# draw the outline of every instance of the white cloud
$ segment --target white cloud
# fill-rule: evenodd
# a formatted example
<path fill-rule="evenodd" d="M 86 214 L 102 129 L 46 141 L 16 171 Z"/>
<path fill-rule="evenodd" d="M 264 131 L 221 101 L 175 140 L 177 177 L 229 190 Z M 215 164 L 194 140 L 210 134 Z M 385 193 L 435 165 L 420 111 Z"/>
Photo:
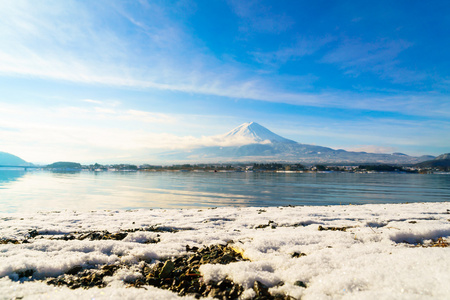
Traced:
<path fill-rule="evenodd" d="M 359 152 L 378 153 L 392 153 L 396 151 L 396 147 L 391 147 L 375 145 L 357 145 L 359 146 L 346 147 L 340 148 L 348 151 Z"/>
<path fill-rule="evenodd" d="M 83 99 L 82 101 L 84 102 L 96 104 L 101 104 L 99 105 L 103 104 L 103 101 L 88 99 Z"/>
<path fill-rule="evenodd" d="M 171 145 L 170 139 L 166 141 L 161 140 L 164 134 L 156 134 L 151 131 L 152 126 L 165 126 L 176 122 L 176 118 L 169 115 L 138 110 L 103 107 L 86 107 L 64 106 L 43 108 L 36 106 L 24 105 L 2 104 L 0 112 L 0 136 L 2 151 L 10 152 L 32 161 L 63 159 L 88 159 L 112 153 L 132 153 L 136 150 L 148 148 L 166 147 Z"/>
<path fill-rule="evenodd" d="M 403 67 L 399 58 L 402 52 L 413 46 L 413 44 L 404 40 L 397 40 L 393 41 L 385 40 L 381 40 L 365 43 L 358 40 L 346 40 L 340 46 L 335 49 L 331 50 L 328 54 L 323 57 L 322 62 L 336 64 L 346 71 L 347 75 L 358 76 L 362 73 L 366 72 L 370 72 L 378 75 L 382 78 L 388 78 L 397 83 L 402 83 L 419 82 L 426 79 L 426 75 Z"/>
<path fill-rule="evenodd" d="M 10 152 L 32 162 L 42 162 L 47 163 L 60 160 L 73 160 L 85 163 L 96 161 L 100 158 L 104 161 L 120 161 L 146 159 L 154 152 L 172 149 L 187 149 L 202 146 L 229 146 L 247 144 L 248 140 L 242 139 L 224 140 L 223 135 L 195 137 L 191 135 L 179 136 L 168 132 L 173 131 L 177 132 L 177 128 L 185 126 L 178 116 L 127 108 L 106 106 L 98 106 L 100 101 L 87 101 L 88 106 L 58 106 L 43 108 L 37 106 L 8 104 L 4 103 L 0 105 L 0 139 L 2 143 L 0 151 Z"/>
<path fill-rule="evenodd" d="M 175 118 L 166 114 L 158 113 L 154 113 L 145 111 L 130 109 L 125 111 L 118 114 L 118 119 L 123 120 L 133 121 L 137 121 L 145 123 L 173 123 L 177 120 Z"/>

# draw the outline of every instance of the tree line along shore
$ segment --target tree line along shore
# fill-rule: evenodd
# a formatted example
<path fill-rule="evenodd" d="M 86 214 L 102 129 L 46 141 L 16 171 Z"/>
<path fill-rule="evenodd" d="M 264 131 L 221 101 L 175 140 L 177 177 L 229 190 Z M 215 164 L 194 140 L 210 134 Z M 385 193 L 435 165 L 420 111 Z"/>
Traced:
<path fill-rule="evenodd" d="M 404 166 L 398 165 L 376 164 L 342 165 L 328 165 L 322 164 L 306 165 L 299 163 L 264 163 L 214 164 L 189 164 L 159 165 L 141 164 L 143 165 L 125 164 L 97 164 L 84 165 L 74 162 L 56 162 L 42 167 L 43 169 L 55 171 L 94 171 L 98 172 L 107 171 L 155 171 L 214 172 L 283 172 L 287 173 L 294 172 L 338 172 L 361 173 L 389 172 L 408 173 L 421 173 L 450 172 L 450 166 Z"/>

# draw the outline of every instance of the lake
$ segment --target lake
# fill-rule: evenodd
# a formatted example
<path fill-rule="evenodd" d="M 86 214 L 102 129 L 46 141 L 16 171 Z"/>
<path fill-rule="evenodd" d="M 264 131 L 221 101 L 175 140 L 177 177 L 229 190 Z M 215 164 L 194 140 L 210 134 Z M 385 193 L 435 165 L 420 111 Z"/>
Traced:
<path fill-rule="evenodd" d="M 351 173 L 274 173 L 244 172 L 219 173 L 191 172 L 91 172 L 57 173 L 44 171 L 0 170 L 0 212 L 24 212 L 66 210 L 134 209 L 141 208 L 194 208 L 228 206 L 275 206 L 298 205 L 325 205 L 383 203 L 426 202 L 450 201 L 450 174 L 414 174 L 380 173 L 365 174 Z"/>

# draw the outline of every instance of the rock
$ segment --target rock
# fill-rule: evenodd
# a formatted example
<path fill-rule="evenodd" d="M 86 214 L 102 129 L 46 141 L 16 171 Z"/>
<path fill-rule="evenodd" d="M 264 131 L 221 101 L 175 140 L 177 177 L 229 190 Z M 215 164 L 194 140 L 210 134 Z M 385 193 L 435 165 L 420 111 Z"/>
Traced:
<path fill-rule="evenodd" d="M 302 281 L 297 281 L 293 284 L 300 287 L 307 288 L 306 284 Z"/>
<path fill-rule="evenodd" d="M 83 269 L 82 266 L 78 265 L 74 266 L 67 271 L 66 274 L 70 275 L 74 275 L 78 273 Z"/>
<path fill-rule="evenodd" d="M 262 299 L 259 297 L 265 297 L 270 298 L 272 297 L 268 291 L 268 287 L 261 283 L 262 282 L 256 281 L 255 281 L 253 286 L 254 292 L 255 290 L 256 296 L 257 298 Z"/>
<path fill-rule="evenodd" d="M 147 284 L 152 285 L 158 287 L 160 282 L 161 281 L 157 278 L 152 276 L 154 274 L 149 274 L 146 278 L 146 280 Z"/>
<path fill-rule="evenodd" d="M 307 254 L 303 253 L 299 252 L 301 253 L 295 252 L 291 254 L 291 255 L 292 258 L 296 258 L 304 256 L 307 256 L 305 255 Z"/>
<path fill-rule="evenodd" d="M 114 265 L 106 265 L 102 267 L 102 275 L 105 276 L 112 276 L 114 273 L 118 268 L 118 266 Z"/>
<path fill-rule="evenodd" d="M 243 292 L 243 288 L 239 285 L 238 284 L 234 284 L 232 288 L 230 289 L 228 297 L 231 299 L 237 299 L 242 292 Z"/>
<path fill-rule="evenodd" d="M 160 239 L 158 238 L 154 238 L 156 239 L 149 239 L 144 242 L 146 244 L 155 244 L 160 242 Z"/>
<path fill-rule="evenodd" d="M 190 245 L 186 245 L 186 252 L 194 252 L 198 251 L 199 248 L 195 246 L 193 247 L 188 246 Z"/>
<path fill-rule="evenodd" d="M 109 237 L 114 240 L 122 240 L 129 234 L 125 232 L 119 232 L 115 234 L 113 234 Z"/>
<path fill-rule="evenodd" d="M 1 239 L 0 242 L 0 244 L 20 244 L 20 241 L 13 239 Z"/>
<path fill-rule="evenodd" d="M 218 298 L 219 295 L 221 291 L 220 288 L 216 287 L 217 288 L 212 288 L 209 293 L 208 296 L 212 298 Z"/>
<path fill-rule="evenodd" d="M 31 269 L 27 269 L 23 271 L 16 271 L 17 275 L 18 275 L 19 279 L 22 278 L 30 277 L 34 274 L 35 270 Z"/>
<path fill-rule="evenodd" d="M 220 263 L 223 264 L 227 264 L 234 261 L 234 257 L 229 254 L 224 254 L 220 259 Z"/>
<path fill-rule="evenodd" d="M 324 227 L 320 225 L 319 224 L 318 230 L 321 231 L 329 230 L 334 231 L 341 231 L 345 232 L 349 227 Z"/>
<path fill-rule="evenodd" d="M 202 257 L 198 255 L 194 255 L 190 257 L 189 258 L 187 261 L 189 264 L 192 264 L 196 262 L 201 262 L 199 261 L 203 258 Z"/>
<path fill-rule="evenodd" d="M 38 234 L 39 236 L 39 232 L 36 230 L 30 230 L 28 234 L 29 234 L 30 238 L 33 238 L 37 236 Z"/>
<path fill-rule="evenodd" d="M 142 275 L 124 282 L 130 287 L 138 287 L 148 284 L 160 288 L 171 290 L 181 296 L 189 295 L 196 298 L 207 297 L 213 297 L 221 299 L 238 299 L 243 292 L 243 288 L 229 279 L 225 279 L 219 282 L 204 282 L 200 273 L 199 268 L 201 264 L 212 263 L 220 263 L 225 264 L 243 260 L 242 255 L 226 245 L 213 245 L 199 249 L 194 247 L 185 247 L 194 253 L 150 265 L 146 262 L 142 260 L 142 265 L 139 270 Z M 115 265 L 104 265 L 96 270 L 94 269 L 83 270 L 81 266 L 75 266 L 68 270 L 66 274 L 61 275 L 56 278 L 47 279 L 45 283 L 57 286 L 67 286 L 73 289 L 78 288 L 105 287 L 104 276 L 111 276 L 120 268 L 130 268 L 131 266 L 125 264 Z M 83 236 L 85 239 L 112 237 L 109 233 L 101 232 L 92 232 L 88 233 L 75 233 L 76 238 Z M 258 291 L 259 299 L 274 299 L 268 292 L 268 288 L 260 283 L 255 283 L 255 286 Z M 29 275 L 24 273 L 22 276 Z"/>
<path fill-rule="evenodd" d="M 169 277 L 170 272 L 171 273 L 175 266 L 174 262 L 173 262 L 170 260 L 168 260 L 164 265 L 159 275 L 160 278 L 165 278 Z"/>

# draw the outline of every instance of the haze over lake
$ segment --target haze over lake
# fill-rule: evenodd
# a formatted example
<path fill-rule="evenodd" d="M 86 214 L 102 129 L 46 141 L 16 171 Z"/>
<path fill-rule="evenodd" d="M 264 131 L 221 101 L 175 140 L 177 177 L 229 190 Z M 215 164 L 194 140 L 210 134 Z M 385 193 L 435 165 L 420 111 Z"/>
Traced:
<path fill-rule="evenodd" d="M 194 172 L 93 172 L 55 173 L 44 171 L 25 171 L 0 170 L 0 212 L 50 211 L 57 210 L 75 210 L 79 211 L 107 209 L 170 208 L 192 208 L 234 206 L 275 206 L 298 205 L 329 205 L 350 204 L 422 202 L 433 202 L 450 201 L 450 174 L 409 174 L 387 173 L 366 174 L 348 173 L 278 173 L 236 172 L 224 173 Z"/>

